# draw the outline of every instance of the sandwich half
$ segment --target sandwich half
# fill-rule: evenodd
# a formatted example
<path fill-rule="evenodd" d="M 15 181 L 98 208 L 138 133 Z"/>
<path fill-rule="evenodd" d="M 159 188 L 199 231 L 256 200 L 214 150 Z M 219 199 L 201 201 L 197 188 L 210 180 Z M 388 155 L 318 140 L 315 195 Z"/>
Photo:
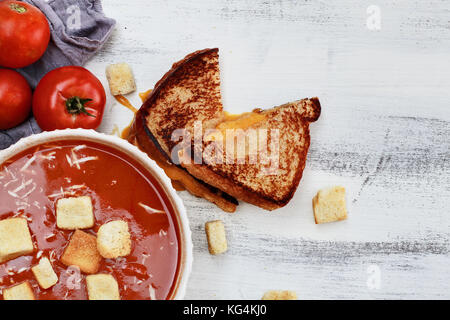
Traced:
<path fill-rule="evenodd" d="M 236 199 L 246 201 L 269 211 L 286 205 L 294 194 L 302 175 L 310 142 L 309 124 L 317 120 L 320 114 L 321 107 L 317 98 L 299 100 L 266 110 L 257 109 L 240 115 L 231 115 L 223 111 L 221 100 L 218 49 L 205 49 L 191 54 L 173 65 L 172 69 L 159 81 L 136 115 L 129 138 L 130 142 L 134 142 L 162 167 L 173 182 L 174 187 L 179 190 L 184 188 L 193 194 L 204 198 L 214 203 L 225 211 L 234 213 L 237 203 Z"/>

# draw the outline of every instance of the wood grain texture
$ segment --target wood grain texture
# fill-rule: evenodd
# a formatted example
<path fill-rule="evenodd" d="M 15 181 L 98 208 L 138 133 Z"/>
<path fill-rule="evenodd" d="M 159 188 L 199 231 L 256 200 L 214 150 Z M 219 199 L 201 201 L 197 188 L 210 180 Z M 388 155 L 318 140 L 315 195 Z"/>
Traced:
<path fill-rule="evenodd" d="M 133 67 L 139 91 L 149 89 L 170 68 L 171 64 L 190 52 L 207 47 L 219 46 L 224 106 L 230 112 L 248 111 L 256 107 L 265 108 L 304 97 L 319 96 L 324 110 L 319 121 L 311 125 L 311 146 L 303 178 L 293 199 L 285 208 L 269 213 L 247 204 L 241 204 L 234 215 L 223 213 L 210 203 L 181 191 L 191 223 L 195 253 L 193 270 L 186 297 L 190 299 L 259 299 L 267 289 L 288 289 L 297 291 L 299 299 L 450 299 L 450 293 L 450 182 L 450 114 L 449 110 L 450 66 L 450 3 L 446 1 L 305 1 L 219 1 L 103 0 L 105 13 L 118 21 L 117 29 L 106 46 L 87 66 L 107 85 L 104 70 L 107 64 L 124 61 Z M 318 189 L 333 184 L 346 186 L 349 214 L 347 221 L 324 225 L 314 225 L 311 201 Z M 227 231 L 230 251 L 218 257 L 208 254 L 204 222 L 216 219 L 224 220 Z M 109 97 L 106 116 L 100 130 L 110 134 L 116 124 L 123 129 L 131 120 L 132 114 Z M 371 31 L 366 27 L 367 7 L 373 4 L 379 6 L 381 13 L 381 31 Z M 373 289 L 367 282 L 372 264 L 380 269 L 380 287 Z M 140 105 L 137 93 L 128 97 L 136 105 Z"/>

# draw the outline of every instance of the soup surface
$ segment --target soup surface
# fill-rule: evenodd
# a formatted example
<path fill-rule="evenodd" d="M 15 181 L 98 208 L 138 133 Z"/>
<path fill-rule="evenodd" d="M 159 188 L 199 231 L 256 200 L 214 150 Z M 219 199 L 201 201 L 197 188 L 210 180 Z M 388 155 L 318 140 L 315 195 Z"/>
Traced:
<path fill-rule="evenodd" d="M 71 197 L 91 196 L 95 219 L 95 227 L 82 230 L 95 235 L 102 224 L 119 219 L 128 222 L 132 243 L 132 250 L 129 256 L 112 259 L 103 259 L 98 273 L 111 274 L 118 282 L 121 299 L 165 299 L 171 295 L 179 268 L 179 232 L 171 203 L 157 181 L 129 156 L 110 147 L 95 143 L 83 141 L 57 141 L 31 148 L 0 165 L 0 220 L 12 217 L 22 217 L 27 219 L 35 249 L 33 253 L 0 264 L 0 298 L 4 289 L 28 280 L 32 287 L 36 299 L 88 299 L 85 274 L 72 267 L 68 267 L 59 261 L 74 231 L 59 229 L 56 225 L 56 203 L 58 199 Z M 57 284 L 47 290 L 41 289 L 31 270 L 32 266 L 36 265 L 41 257 L 49 258 L 59 279 Z"/>

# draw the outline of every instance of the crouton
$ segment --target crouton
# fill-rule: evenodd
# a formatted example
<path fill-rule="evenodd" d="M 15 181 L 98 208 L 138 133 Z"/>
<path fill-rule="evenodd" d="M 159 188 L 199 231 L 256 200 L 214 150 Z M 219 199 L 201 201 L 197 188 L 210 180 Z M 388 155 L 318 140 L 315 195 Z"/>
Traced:
<path fill-rule="evenodd" d="M 287 290 L 281 291 L 283 290 L 272 290 L 268 291 L 263 295 L 262 300 L 297 300 L 297 296 L 296 292 Z"/>
<path fill-rule="evenodd" d="M 23 218 L 9 218 L 0 221 L 0 263 L 10 260 L 14 259 L 20 256 L 29 254 L 33 252 L 34 248 L 27 222 L 27 220 Z"/>
<path fill-rule="evenodd" d="M 315 220 L 315 223 L 318 224 L 331 222 L 343 220 L 347 219 L 347 213 L 345 195 L 345 188 L 340 186 L 335 186 L 333 187 L 319 190 L 315 197 L 313 199 L 313 208 Z"/>
<path fill-rule="evenodd" d="M 112 95 L 122 95 L 130 93 L 136 90 L 136 86 L 134 77 L 132 71 L 131 67 L 126 63 L 119 63 L 110 65 L 106 69 L 106 76 L 109 84 L 110 90 Z"/>
<path fill-rule="evenodd" d="M 76 197 L 59 199 L 56 206 L 57 216 L 57 224 L 58 228 L 68 230 L 82 229 L 91 228 L 94 226 L 94 217 L 92 204 L 90 196 L 83 196 L 81 197 Z"/>
<path fill-rule="evenodd" d="M 131 240 L 127 222 L 120 220 L 112 221 L 105 224 L 100 227 L 97 234 L 97 248 L 100 254 L 105 258 L 115 258 L 129 255 L 131 251 Z"/>
<path fill-rule="evenodd" d="M 208 247 L 210 254 L 215 255 L 220 254 L 227 251 L 227 241 L 226 237 L 225 228 L 223 222 L 219 220 L 214 221 L 206 222 L 205 226 L 206 236 L 207 234 Z"/>
<path fill-rule="evenodd" d="M 82 272 L 89 274 L 93 274 L 98 272 L 102 258 L 97 249 L 97 242 L 95 236 L 87 233 L 80 230 L 76 230 L 72 236 L 69 243 L 64 252 L 61 258 L 61 262 L 67 266 L 70 266 L 74 265 L 79 267 Z"/>
<path fill-rule="evenodd" d="M 31 286 L 29 282 L 25 280 L 25 282 L 3 290 L 3 296 L 4 300 L 35 300 L 35 297 Z"/>
<path fill-rule="evenodd" d="M 55 273 L 51 264 L 48 258 L 44 257 L 40 259 L 39 263 L 35 266 L 31 268 L 33 273 L 37 280 L 39 284 L 43 289 L 47 289 L 55 285 L 58 281 L 58 277 L 56 273 Z"/>
<path fill-rule="evenodd" d="M 90 275 L 86 277 L 87 288 L 88 292 L 89 300 L 120 300 L 119 288 L 117 282 L 113 276 L 109 274 L 97 274 L 95 275 Z"/>

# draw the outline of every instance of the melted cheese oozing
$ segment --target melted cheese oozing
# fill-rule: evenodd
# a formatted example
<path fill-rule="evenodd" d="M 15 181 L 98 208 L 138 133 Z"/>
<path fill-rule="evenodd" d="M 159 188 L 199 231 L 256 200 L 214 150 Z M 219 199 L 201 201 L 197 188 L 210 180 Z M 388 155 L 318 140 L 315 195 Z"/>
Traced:
<path fill-rule="evenodd" d="M 217 127 L 218 130 L 224 131 L 228 129 L 241 129 L 245 130 L 257 123 L 264 121 L 267 118 L 264 114 L 256 112 L 250 112 L 237 115 L 228 113 L 229 112 L 224 112 L 224 117 L 225 121 L 221 122 Z"/>
<path fill-rule="evenodd" d="M 240 129 L 245 131 L 254 125 L 261 122 L 266 120 L 266 115 L 262 113 L 256 112 L 250 112 L 239 114 L 231 114 L 227 112 L 222 113 L 224 117 L 224 121 L 220 122 L 216 127 L 216 131 L 211 132 L 205 137 L 205 141 L 218 141 L 225 140 L 226 136 L 227 130 L 235 130 Z"/>

